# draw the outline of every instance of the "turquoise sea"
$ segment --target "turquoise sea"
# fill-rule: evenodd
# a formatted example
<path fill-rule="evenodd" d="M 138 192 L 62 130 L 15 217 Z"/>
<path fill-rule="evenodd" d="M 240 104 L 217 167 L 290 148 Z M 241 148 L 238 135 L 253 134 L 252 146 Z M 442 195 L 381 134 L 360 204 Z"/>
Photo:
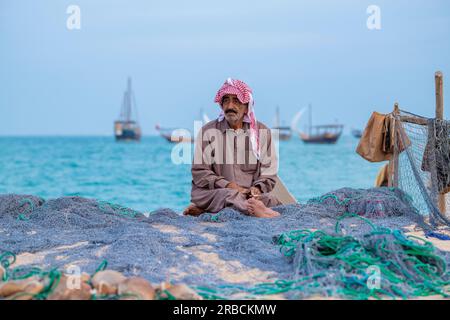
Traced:
<path fill-rule="evenodd" d="M 47 199 L 65 196 L 80 196 L 105 200 L 147 212 L 163 207 L 168 207 L 180 212 L 189 203 L 191 182 L 190 165 L 174 165 L 171 160 L 172 145 L 158 136 L 147 136 L 139 143 L 116 143 L 113 137 L 0 137 L 0 194 L 12 193 L 37 195 Z M 381 164 L 372 164 L 362 159 L 355 151 L 358 140 L 351 136 L 343 136 L 336 145 L 306 145 L 297 136 L 288 141 L 280 141 L 280 168 L 279 175 L 292 194 L 301 202 L 335 189 L 343 187 L 368 188 L 372 186 Z"/>

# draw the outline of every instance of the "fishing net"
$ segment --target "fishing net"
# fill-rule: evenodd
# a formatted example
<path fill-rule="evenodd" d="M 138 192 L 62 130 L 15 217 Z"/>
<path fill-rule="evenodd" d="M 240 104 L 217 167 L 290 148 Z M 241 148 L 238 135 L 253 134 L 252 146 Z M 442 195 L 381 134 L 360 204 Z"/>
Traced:
<path fill-rule="evenodd" d="M 402 130 L 400 130 L 399 139 L 403 145 L 407 146 L 405 151 L 401 152 L 399 156 L 398 176 L 399 188 L 405 191 L 411 198 L 414 206 L 421 215 L 428 216 L 432 227 L 441 224 L 450 225 L 450 222 L 446 216 L 450 211 L 449 197 L 446 195 L 447 207 L 446 212 L 439 212 L 438 195 L 447 193 L 450 189 L 450 122 L 445 120 L 428 119 L 402 110 L 400 117 L 406 121 L 399 121 Z"/>
<path fill-rule="evenodd" d="M 369 221 L 361 218 L 371 227 L 370 231 L 358 236 L 343 232 L 340 218 L 337 223 L 334 234 L 321 231 L 297 230 L 282 234 L 276 242 L 281 246 L 281 252 L 293 261 L 294 269 L 294 281 L 308 285 L 316 292 L 322 295 L 337 296 L 350 296 L 361 299 L 388 297 L 394 298 L 399 296 L 404 298 L 434 294 L 440 294 L 447 297 L 450 293 L 450 279 L 445 260 L 440 257 L 431 243 L 424 241 L 413 241 L 415 237 L 406 237 L 402 231 L 377 227 Z M 296 294 L 302 296 L 305 291 L 301 291 Z"/>
<path fill-rule="evenodd" d="M 328 210 L 332 210 L 335 215 L 341 215 L 347 212 L 351 212 L 369 218 L 376 218 L 392 216 L 410 215 L 413 211 L 411 211 L 412 207 L 412 198 L 405 193 L 401 189 L 395 188 L 373 188 L 368 190 L 364 189 L 344 188 L 328 193 L 320 197 L 311 199 L 307 203 L 311 205 L 316 203 L 321 205 L 326 204 Z M 421 218 L 417 214 L 412 214 L 411 218 Z"/>
<path fill-rule="evenodd" d="M 307 298 L 312 296 L 329 297 L 350 297 L 357 299 L 406 298 L 433 295 L 450 296 L 450 275 L 447 270 L 448 264 L 439 254 L 431 243 L 411 236 L 406 236 L 402 231 L 376 226 L 368 220 L 353 214 L 344 214 L 336 223 L 334 232 L 315 231 L 304 229 L 290 231 L 274 238 L 274 243 L 280 247 L 280 251 L 293 266 L 293 277 L 288 280 L 281 280 L 259 284 L 251 287 L 223 286 L 215 290 L 208 288 L 199 288 L 208 298 L 220 298 L 240 293 L 242 297 L 253 298 L 263 295 L 284 293 L 290 298 Z M 359 217 L 370 229 L 363 232 L 359 229 L 357 234 L 347 233 L 344 220 L 351 217 Z"/>
<path fill-rule="evenodd" d="M 409 283 L 396 284 L 398 291 L 389 285 L 373 294 L 351 284 L 347 278 L 354 274 L 360 283 L 365 282 L 361 263 L 369 255 L 380 260 L 381 268 L 388 258 L 401 262 L 408 254 L 399 249 L 413 250 L 403 244 L 393 247 L 394 233 L 380 234 L 360 218 L 370 217 L 372 224 L 381 230 L 412 230 L 416 225 L 414 209 L 408 197 L 401 190 L 388 188 L 358 189 L 343 188 L 311 200 L 307 203 L 274 207 L 282 215 L 273 219 L 259 219 L 243 215 L 229 207 L 216 214 L 204 214 L 197 218 L 184 216 L 169 209 L 161 209 L 145 215 L 137 211 L 107 202 L 77 197 L 69 197 L 47 200 L 32 196 L 0 195 L 0 253 L 13 252 L 17 258 L 14 264 L 11 257 L 6 255 L 7 276 L 12 277 L 32 274 L 46 278 L 49 291 L 58 278 L 57 270 L 64 272 L 70 266 L 78 266 L 81 272 L 94 273 L 105 259 L 110 268 L 129 276 L 141 276 L 153 283 L 168 281 L 186 284 L 194 288 L 206 298 L 259 298 L 277 293 L 289 298 L 309 297 L 314 294 L 333 295 L 355 298 L 393 294 L 397 297 L 425 294 L 441 290 L 446 280 L 444 270 L 450 260 L 447 253 L 439 251 L 426 245 L 413 255 L 434 255 L 441 257 L 422 261 L 430 278 L 432 290 L 421 287 L 414 287 Z M 299 263 L 303 248 L 323 252 L 312 245 L 316 242 L 334 247 L 339 242 L 341 247 L 334 256 L 346 258 L 324 268 L 323 261 L 311 259 L 306 269 Z M 422 267 L 417 260 L 408 265 L 399 264 L 409 272 L 415 272 L 410 281 L 421 279 L 417 274 Z M 390 257 L 386 251 L 372 253 L 378 242 L 385 243 L 385 250 L 395 250 Z M 290 256 L 283 258 L 287 251 L 283 247 L 295 247 Z M 348 237 L 348 244 L 337 240 L 343 237 Z M 349 216 L 345 213 L 352 209 L 357 214 Z M 354 270 L 345 265 L 354 262 Z M 324 243 L 319 236 L 326 234 Z M 337 220 L 340 228 L 336 229 Z"/>

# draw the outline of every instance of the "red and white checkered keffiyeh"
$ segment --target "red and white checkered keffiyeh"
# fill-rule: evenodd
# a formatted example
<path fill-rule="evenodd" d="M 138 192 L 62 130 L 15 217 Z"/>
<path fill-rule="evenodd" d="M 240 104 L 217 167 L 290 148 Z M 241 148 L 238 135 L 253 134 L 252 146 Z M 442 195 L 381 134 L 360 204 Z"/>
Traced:
<path fill-rule="evenodd" d="M 253 153 L 258 160 L 260 156 L 259 137 L 256 117 L 254 111 L 254 102 L 251 88 L 247 84 L 242 81 L 234 79 L 228 78 L 219 90 L 216 95 L 214 101 L 220 105 L 221 105 L 223 96 L 227 94 L 232 94 L 236 95 L 240 102 L 244 104 L 248 104 L 248 112 L 244 118 L 244 122 L 248 122 L 250 125 L 250 140 L 252 147 Z M 217 120 L 221 121 L 225 118 L 222 110 Z"/>

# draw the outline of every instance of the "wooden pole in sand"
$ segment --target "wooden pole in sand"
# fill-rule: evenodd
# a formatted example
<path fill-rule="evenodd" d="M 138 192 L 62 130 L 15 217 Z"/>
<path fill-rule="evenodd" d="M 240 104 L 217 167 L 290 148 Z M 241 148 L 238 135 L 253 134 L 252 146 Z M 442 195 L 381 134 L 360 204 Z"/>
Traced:
<path fill-rule="evenodd" d="M 444 112 L 443 89 L 443 75 L 441 71 L 437 71 L 435 74 L 435 84 L 436 104 L 436 108 L 435 115 L 436 119 L 441 120 L 443 120 L 444 116 Z M 438 197 L 438 206 L 441 213 L 445 216 L 446 214 L 446 199 L 445 194 L 439 194 Z"/>

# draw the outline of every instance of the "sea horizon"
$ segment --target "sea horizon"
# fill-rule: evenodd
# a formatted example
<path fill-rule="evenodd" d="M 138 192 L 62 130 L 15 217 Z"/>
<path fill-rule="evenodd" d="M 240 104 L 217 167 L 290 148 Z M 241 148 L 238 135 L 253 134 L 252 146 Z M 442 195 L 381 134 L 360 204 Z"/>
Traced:
<path fill-rule="evenodd" d="M 152 211 L 162 207 L 181 212 L 190 202 L 191 177 L 190 164 L 175 165 L 171 159 L 171 151 L 175 145 L 156 135 L 147 135 L 138 143 L 126 143 L 116 142 L 113 136 L 81 136 L 22 136 L 0 137 L 0 149 L 4 151 L 0 155 L 0 193 L 33 194 L 47 199 L 65 196 L 79 196 L 99 199 L 112 202 L 141 211 Z M 301 203 L 309 199 L 342 187 L 361 188 L 368 188 L 372 187 L 379 169 L 383 164 L 369 163 L 355 153 L 358 140 L 351 136 L 342 136 L 335 145 L 309 145 L 294 137 L 288 141 L 279 141 L 279 176 L 293 196 Z"/>

